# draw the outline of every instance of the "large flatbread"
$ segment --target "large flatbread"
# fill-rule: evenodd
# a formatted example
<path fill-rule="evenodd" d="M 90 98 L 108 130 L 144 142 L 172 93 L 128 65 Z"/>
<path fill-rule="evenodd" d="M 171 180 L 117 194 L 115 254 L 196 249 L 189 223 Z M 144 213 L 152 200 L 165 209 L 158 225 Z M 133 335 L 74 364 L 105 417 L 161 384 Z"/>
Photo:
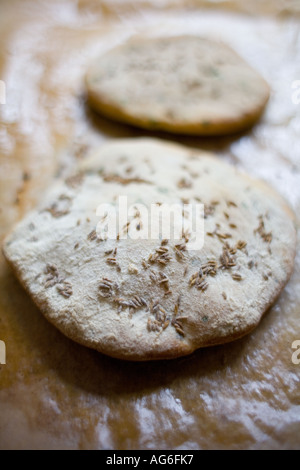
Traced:
<path fill-rule="evenodd" d="M 170 358 L 186 355 L 201 347 L 232 341 L 248 333 L 257 326 L 263 314 L 275 300 L 288 280 L 292 271 L 295 252 L 296 234 L 292 213 L 281 197 L 265 183 L 252 179 L 213 155 L 153 139 L 123 140 L 106 144 L 83 162 L 75 175 L 64 181 L 57 181 L 37 209 L 29 213 L 5 240 L 4 253 L 22 283 L 48 320 L 73 340 L 106 354 L 123 359 L 144 360 Z M 177 203 L 182 209 L 182 217 L 186 217 L 185 211 L 194 206 L 204 204 L 203 246 L 194 246 L 195 231 L 186 229 L 178 237 L 139 239 L 148 220 L 143 208 L 150 208 L 151 204 L 158 208 Z M 111 209 L 118 209 L 121 197 L 126 199 L 131 210 L 128 220 L 119 225 L 114 238 L 112 233 L 106 240 L 105 225 Z M 178 220 L 175 216 L 170 222 L 174 228 Z"/>

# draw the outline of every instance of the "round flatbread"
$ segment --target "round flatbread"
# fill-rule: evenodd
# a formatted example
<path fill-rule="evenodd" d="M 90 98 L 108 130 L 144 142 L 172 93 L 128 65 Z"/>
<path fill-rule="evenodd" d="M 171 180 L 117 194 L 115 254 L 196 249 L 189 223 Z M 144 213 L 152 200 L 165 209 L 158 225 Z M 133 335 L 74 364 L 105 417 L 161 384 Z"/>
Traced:
<path fill-rule="evenodd" d="M 73 340 L 114 357 L 132 360 L 146 360 L 170 358 L 188 354 L 201 347 L 223 343 L 242 337 L 258 324 L 263 314 L 274 301 L 290 277 L 295 254 L 296 234 L 292 213 L 281 197 L 264 183 L 254 180 L 210 154 L 153 139 L 127 139 L 106 144 L 81 164 L 78 173 L 64 181 L 56 182 L 38 209 L 28 214 L 5 241 L 4 252 L 19 278 L 47 319 Z M 153 213 L 166 207 L 179 208 L 176 216 L 169 218 L 165 211 L 159 216 L 171 229 L 168 237 L 162 233 Z M 203 208 L 198 219 L 189 218 L 195 208 Z M 195 225 L 195 219 L 202 221 L 202 225 Z"/>
<path fill-rule="evenodd" d="M 152 130 L 160 130 L 179 133 L 202 135 L 220 135 L 240 131 L 253 125 L 262 113 L 269 97 L 269 87 L 265 80 L 228 46 L 222 43 L 198 37 L 184 36 L 179 37 L 133 40 L 108 52 L 97 60 L 87 73 L 86 84 L 89 101 L 92 106 L 107 117 Z"/>

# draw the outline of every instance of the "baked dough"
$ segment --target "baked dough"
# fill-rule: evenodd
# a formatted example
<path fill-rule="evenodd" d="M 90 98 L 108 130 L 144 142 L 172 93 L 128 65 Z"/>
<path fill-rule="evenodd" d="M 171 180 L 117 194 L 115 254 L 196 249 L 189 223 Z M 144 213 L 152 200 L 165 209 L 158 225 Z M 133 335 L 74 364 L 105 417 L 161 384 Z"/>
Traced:
<path fill-rule="evenodd" d="M 133 40 L 108 52 L 97 60 L 91 67 L 86 76 L 86 84 L 89 101 L 92 107 L 110 118 L 152 130 L 160 130 L 178 133 L 202 135 L 221 135 L 243 130 L 254 124 L 262 113 L 269 97 L 269 87 L 262 77 L 228 46 L 222 43 L 198 37 L 188 36 Z"/>
<path fill-rule="evenodd" d="M 189 354 L 197 348 L 232 341 L 250 332 L 259 322 L 263 314 L 274 301 L 288 280 L 292 271 L 295 253 L 296 235 L 292 212 L 280 196 L 264 183 L 253 179 L 212 155 L 175 144 L 153 139 L 122 139 L 104 145 L 81 164 L 76 174 L 64 181 L 57 181 L 50 190 L 40 207 L 27 215 L 5 241 L 4 253 L 20 280 L 48 320 L 73 340 L 111 356 L 132 360 L 145 360 L 171 358 Z M 180 240 L 164 239 L 133 239 L 147 221 L 140 207 L 166 204 L 181 204 L 184 212 L 185 204 L 204 203 L 204 246 L 200 249 L 190 249 L 192 234 L 185 231 Z M 133 206 L 134 210 L 129 217 L 129 223 L 119 226 L 116 238 L 106 240 L 98 226 L 105 222 L 105 213 L 99 212 L 99 204 L 108 203 L 116 206 L 120 196 L 128 197 L 128 207 Z"/>

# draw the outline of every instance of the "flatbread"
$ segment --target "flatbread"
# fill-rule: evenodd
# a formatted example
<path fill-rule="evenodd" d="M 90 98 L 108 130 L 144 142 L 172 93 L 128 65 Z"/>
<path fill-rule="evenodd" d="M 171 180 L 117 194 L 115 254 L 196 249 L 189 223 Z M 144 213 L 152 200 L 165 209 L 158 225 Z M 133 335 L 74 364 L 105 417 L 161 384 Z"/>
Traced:
<path fill-rule="evenodd" d="M 208 39 L 191 36 L 170 37 L 172 38 L 136 39 L 109 51 L 95 62 L 87 73 L 86 82 L 87 93 L 91 106 L 106 116 L 113 119 L 152 130 L 160 130 L 178 133 L 202 135 L 218 135 L 231 133 L 243 130 L 254 124 L 262 113 L 269 97 L 269 87 L 263 78 L 227 45 Z"/>
<path fill-rule="evenodd" d="M 39 208 L 29 213 L 6 239 L 4 246 L 4 254 L 19 278 L 47 319 L 73 340 L 111 356 L 132 360 L 146 360 L 171 358 L 189 354 L 198 348 L 232 341 L 250 332 L 259 322 L 263 314 L 274 301 L 291 275 L 295 253 L 296 237 L 293 214 L 281 197 L 266 184 L 241 173 L 234 167 L 207 153 L 154 139 L 122 139 L 104 145 L 82 163 L 76 174 L 64 181 L 57 181 L 49 191 Z M 180 240 L 158 238 L 146 239 L 135 239 L 148 222 L 142 207 L 161 207 L 165 204 L 180 204 L 184 218 L 186 207 L 204 203 L 204 244 L 197 249 L 190 249 L 195 232 L 186 229 L 180 235 Z M 128 207 L 133 208 L 127 222 L 121 224 L 114 239 L 105 239 L 105 222 L 110 208 L 118 206 L 120 196 L 128 198 Z M 102 204 L 112 204 L 103 210 Z M 177 224 L 175 216 L 171 226 Z"/>

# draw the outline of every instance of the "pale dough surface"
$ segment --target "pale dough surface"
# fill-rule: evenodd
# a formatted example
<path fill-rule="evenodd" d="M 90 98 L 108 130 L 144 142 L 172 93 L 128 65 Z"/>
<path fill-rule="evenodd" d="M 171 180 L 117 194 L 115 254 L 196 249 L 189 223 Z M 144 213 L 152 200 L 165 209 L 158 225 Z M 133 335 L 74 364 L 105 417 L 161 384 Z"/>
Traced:
<path fill-rule="evenodd" d="M 79 165 L 78 173 L 64 181 L 56 182 L 38 209 L 28 214 L 6 240 L 4 253 L 22 282 L 46 317 L 66 335 L 80 343 L 112 356 L 125 359 L 140 360 L 171 358 L 188 354 L 201 347 L 228 342 L 247 334 L 258 324 L 263 314 L 274 301 L 290 277 L 295 254 L 296 232 L 292 213 L 282 198 L 265 183 L 252 179 L 211 154 L 160 140 L 143 138 L 139 139 L 122 139 L 102 146 Z M 149 208 L 153 205 L 179 204 L 186 218 L 187 204 L 204 203 L 204 243 L 201 249 L 190 249 L 194 234 L 187 229 L 178 240 L 147 239 L 137 238 L 148 220 L 141 207 Z M 119 226 L 117 239 L 111 240 L 99 235 L 105 224 L 105 213 L 96 212 L 100 204 L 110 204 L 116 207 L 120 196 L 126 196 L 132 210 L 127 222 Z"/>
<path fill-rule="evenodd" d="M 265 80 L 224 42 L 193 36 L 148 39 L 142 38 L 132 39 L 125 44 L 111 50 L 96 60 L 87 73 L 86 82 L 89 101 L 93 107 L 108 117 L 149 129 L 200 135 L 217 135 L 237 132 L 249 127 L 255 123 L 262 113 L 269 97 L 269 87 Z"/>

